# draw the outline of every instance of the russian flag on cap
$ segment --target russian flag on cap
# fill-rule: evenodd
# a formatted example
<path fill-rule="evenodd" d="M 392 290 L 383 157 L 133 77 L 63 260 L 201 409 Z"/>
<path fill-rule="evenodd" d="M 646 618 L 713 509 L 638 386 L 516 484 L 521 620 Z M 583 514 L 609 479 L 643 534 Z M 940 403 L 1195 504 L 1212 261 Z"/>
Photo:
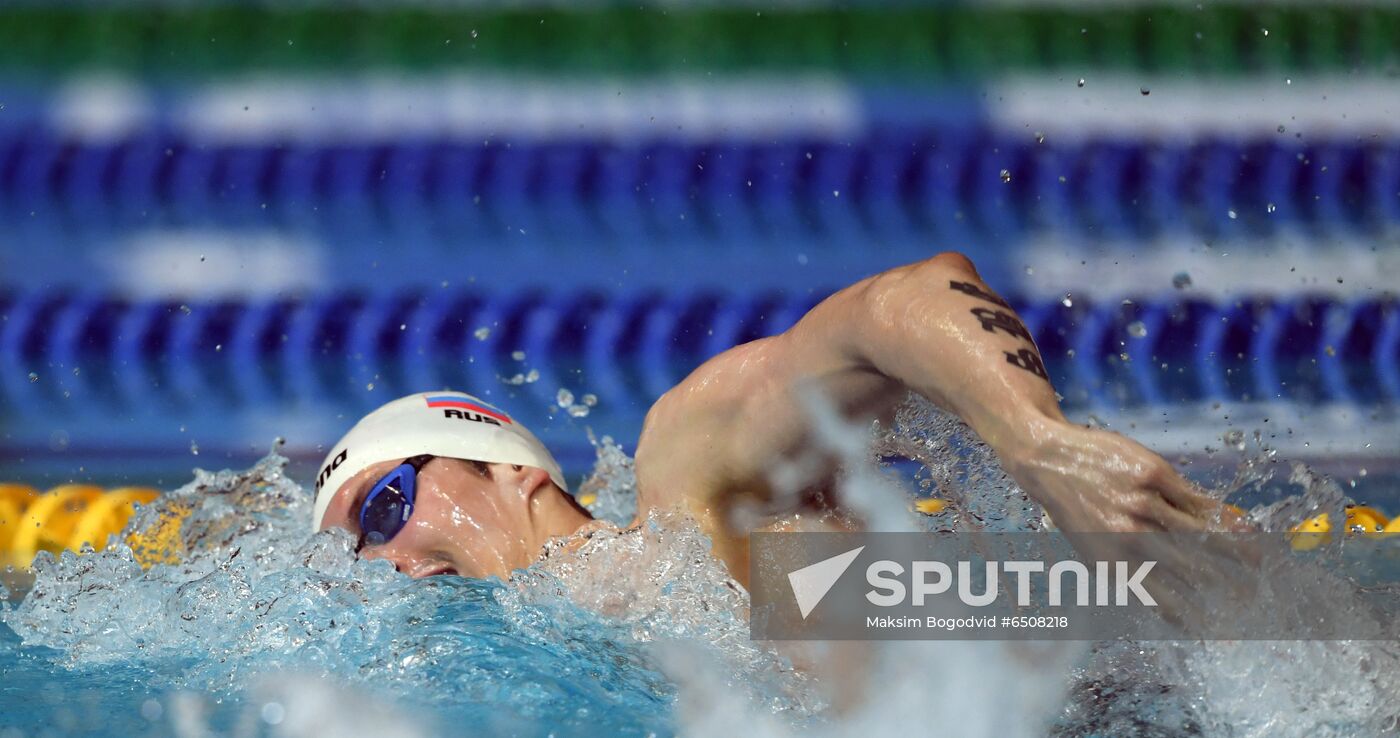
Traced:
<path fill-rule="evenodd" d="M 451 408 L 469 410 L 495 419 L 508 424 L 513 423 L 507 414 L 495 407 L 478 399 L 455 395 L 434 395 L 425 397 L 427 408 Z"/>

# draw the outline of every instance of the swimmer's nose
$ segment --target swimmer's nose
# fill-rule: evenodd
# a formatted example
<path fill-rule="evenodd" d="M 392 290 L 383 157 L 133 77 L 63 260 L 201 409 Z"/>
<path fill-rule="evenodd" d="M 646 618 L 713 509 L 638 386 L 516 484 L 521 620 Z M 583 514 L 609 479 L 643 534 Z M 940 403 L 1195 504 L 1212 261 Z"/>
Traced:
<path fill-rule="evenodd" d="M 434 558 L 424 558 L 382 547 L 364 550 L 360 555 L 366 559 L 382 559 L 390 561 L 398 572 L 403 573 L 415 579 L 444 574 L 457 574 L 456 569 L 450 564 Z"/>
<path fill-rule="evenodd" d="M 367 547 L 361 550 L 360 557 L 367 560 L 376 560 L 381 559 L 390 561 L 394 566 L 397 571 L 401 572 L 405 571 L 405 562 L 401 555 L 396 555 L 395 552 L 385 550 L 384 546 L 376 546 L 372 547 Z"/>

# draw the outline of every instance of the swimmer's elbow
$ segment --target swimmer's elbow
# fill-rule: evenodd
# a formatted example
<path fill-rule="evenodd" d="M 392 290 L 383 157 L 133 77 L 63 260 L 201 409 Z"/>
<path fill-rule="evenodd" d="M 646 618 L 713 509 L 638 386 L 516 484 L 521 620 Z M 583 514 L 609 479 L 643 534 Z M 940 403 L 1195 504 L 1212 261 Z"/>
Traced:
<path fill-rule="evenodd" d="M 947 251 L 938 254 L 921 263 L 938 268 L 964 272 L 976 279 L 978 275 L 976 268 L 970 258 L 960 252 L 952 251 Z"/>
<path fill-rule="evenodd" d="M 850 297 L 858 299 L 865 308 L 877 311 L 887 309 L 889 305 L 905 304 L 913 295 L 927 292 L 927 286 L 952 279 L 981 281 L 973 262 L 964 254 L 953 251 L 947 251 L 918 262 L 895 268 L 872 277 L 853 286 Z"/>

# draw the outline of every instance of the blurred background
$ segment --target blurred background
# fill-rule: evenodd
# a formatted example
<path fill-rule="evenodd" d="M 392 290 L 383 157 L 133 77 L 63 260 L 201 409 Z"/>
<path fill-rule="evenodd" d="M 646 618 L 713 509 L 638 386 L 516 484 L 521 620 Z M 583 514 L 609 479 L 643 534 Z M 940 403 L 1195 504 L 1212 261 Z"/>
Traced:
<path fill-rule="evenodd" d="M 1376 2 L 1221 3 L 1010 0 L 982 4 L 713 0 L 651 4 L 399 0 L 395 2 L 35 2 L 0 6 L 0 479 L 41 487 L 67 482 L 170 487 L 188 482 L 191 467 L 243 467 L 282 440 L 302 480 L 359 415 L 403 393 L 448 387 L 473 392 L 517 414 L 555 450 L 571 477 L 587 471 L 594 456 L 588 433 L 613 436 L 630 452 L 649 402 L 709 356 L 737 343 L 783 330 L 826 293 L 878 271 L 953 248 L 968 253 L 1031 326 L 1071 415 L 1122 430 L 1167 453 L 1200 457 L 1258 431 L 1280 452 L 1326 464 L 1356 482 L 1400 457 L 1400 6 Z"/>

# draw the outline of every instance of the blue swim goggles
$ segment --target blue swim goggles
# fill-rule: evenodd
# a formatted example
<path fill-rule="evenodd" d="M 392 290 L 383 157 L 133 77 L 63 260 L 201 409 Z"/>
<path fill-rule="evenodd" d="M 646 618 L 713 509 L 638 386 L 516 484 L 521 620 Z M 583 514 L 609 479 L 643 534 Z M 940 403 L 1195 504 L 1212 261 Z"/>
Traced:
<path fill-rule="evenodd" d="M 412 513 L 416 498 L 416 475 L 435 456 L 429 455 L 419 455 L 408 459 L 380 479 L 371 489 L 361 504 L 358 518 L 361 532 L 357 551 L 368 545 L 377 545 L 389 541 L 403 529 Z"/>

